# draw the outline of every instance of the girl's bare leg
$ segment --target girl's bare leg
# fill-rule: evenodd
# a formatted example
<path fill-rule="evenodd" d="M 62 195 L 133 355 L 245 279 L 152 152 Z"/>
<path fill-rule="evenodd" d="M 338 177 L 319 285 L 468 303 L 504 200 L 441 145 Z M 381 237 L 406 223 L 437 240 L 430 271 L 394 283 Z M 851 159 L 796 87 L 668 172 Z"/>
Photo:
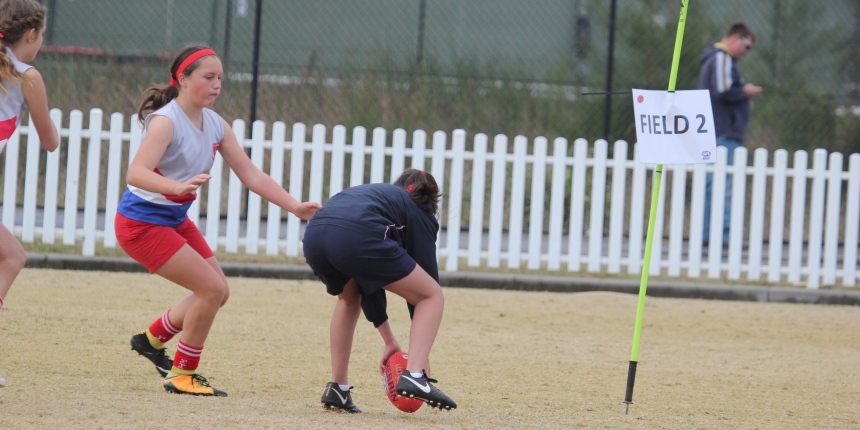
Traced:
<path fill-rule="evenodd" d="M 332 370 L 332 381 L 342 385 L 348 385 L 348 367 L 356 324 L 361 313 L 360 300 L 360 295 L 357 284 L 354 279 L 350 279 L 339 296 L 332 318 L 330 328 L 330 343 Z"/>
<path fill-rule="evenodd" d="M 184 320 L 187 312 L 191 305 L 194 301 L 195 295 L 192 293 L 181 300 L 173 307 L 170 310 L 169 316 L 171 324 L 175 327 L 181 329 L 184 327 Z M 218 274 L 226 286 L 227 284 L 227 280 L 215 257 L 211 257 L 205 260 Z M 229 297 L 229 287 L 221 303 L 222 308 Z"/>
<path fill-rule="evenodd" d="M 414 305 L 415 309 L 410 330 L 407 370 L 414 373 L 429 372 L 429 354 L 434 342 L 441 322 L 444 306 L 444 299 L 441 288 L 438 283 L 423 270 L 420 266 L 416 265 L 415 270 L 404 278 L 385 287 L 386 290 L 403 297 L 406 301 Z"/>
<path fill-rule="evenodd" d="M 0 298 L 5 298 L 15 279 L 26 262 L 26 255 L 24 249 L 13 234 L 0 223 Z"/>
<path fill-rule="evenodd" d="M 182 333 L 181 338 L 184 343 L 192 345 L 204 345 L 206 339 L 217 312 L 228 296 L 229 290 L 222 272 L 213 268 L 209 261 L 203 259 L 199 254 L 186 244 L 172 257 L 155 272 L 161 276 L 191 291 L 192 295 L 181 300 L 178 305 L 179 309 L 176 320 L 181 321 Z M 174 320 L 173 310 L 170 319 Z"/>

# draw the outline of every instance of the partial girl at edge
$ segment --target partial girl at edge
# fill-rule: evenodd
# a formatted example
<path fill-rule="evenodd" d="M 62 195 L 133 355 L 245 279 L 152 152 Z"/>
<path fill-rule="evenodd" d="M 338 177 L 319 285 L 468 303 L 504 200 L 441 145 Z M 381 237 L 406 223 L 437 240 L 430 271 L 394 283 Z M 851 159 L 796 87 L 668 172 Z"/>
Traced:
<path fill-rule="evenodd" d="M 227 392 L 213 387 L 197 371 L 204 344 L 219 308 L 225 304 L 229 295 L 228 283 L 212 251 L 196 226 L 187 216 L 187 211 L 196 197 L 196 190 L 212 177 L 207 173 L 213 166 L 216 150 L 248 190 L 307 221 L 320 207 L 319 203 L 298 202 L 270 177 L 252 164 L 227 122 L 211 109 L 220 92 L 223 72 L 221 61 L 213 50 L 202 45 L 188 46 L 177 55 L 170 69 L 170 84 L 146 89 L 138 114 L 144 121 L 144 135 L 139 149 L 127 172 L 127 188 L 118 207 L 115 226 L 118 242 L 124 251 L 150 271 L 187 289 L 191 292 L 151 324 L 148 329 L 135 334 L 131 339 L 131 348 L 152 362 L 163 379 L 163 389 L 173 393 L 225 397 Z M 175 356 L 171 361 L 164 344 L 181 332 Z"/>
<path fill-rule="evenodd" d="M 27 64 L 35 59 L 42 45 L 47 23 L 47 8 L 34 0 L 2 0 L 0 4 L 0 88 L 2 95 L 0 102 L 0 153 L 21 122 L 28 109 L 31 117 L 30 131 L 35 128 L 43 149 L 52 152 L 59 146 L 59 137 L 56 129 L 50 118 L 45 86 L 41 74 L 32 66 Z M 24 249 L 12 233 L 0 223 L 0 311 L 4 304 L 4 300 L 14 281 L 26 262 L 26 255 Z M 6 385 L 4 378 L 0 375 L 0 388 Z"/>

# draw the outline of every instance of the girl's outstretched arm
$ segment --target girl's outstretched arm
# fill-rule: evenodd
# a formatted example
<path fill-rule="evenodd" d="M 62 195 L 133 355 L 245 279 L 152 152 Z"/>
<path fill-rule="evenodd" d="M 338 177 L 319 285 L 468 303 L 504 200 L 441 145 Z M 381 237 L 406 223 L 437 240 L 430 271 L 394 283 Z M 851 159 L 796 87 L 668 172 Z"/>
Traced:
<path fill-rule="evenodd" d="M 253 164 L 243 150 L 230 126 L 222 119 L 224 130 L 224 137 L 219 148 L 221 155 L 243 184 L 250 190 L 267 200 L 305 220 L 309 220 L 321 207 L 318 203 L 310 202 L 299 202 L 273 180 L 270 176 L 259 169 Z"/>
<path fill-rule="evenodd" d="M 59 146 L 59 136 L 54 124 L 51 120 L 47 100 L 46 90 L 42 76 L 35 68 L 30 68 L 23 73 L 23 78 L 21 82 L 21 89 L 32 119 L 32 124 L 35 128 L 39 136 L 42 148 L 52 153 Z"/>

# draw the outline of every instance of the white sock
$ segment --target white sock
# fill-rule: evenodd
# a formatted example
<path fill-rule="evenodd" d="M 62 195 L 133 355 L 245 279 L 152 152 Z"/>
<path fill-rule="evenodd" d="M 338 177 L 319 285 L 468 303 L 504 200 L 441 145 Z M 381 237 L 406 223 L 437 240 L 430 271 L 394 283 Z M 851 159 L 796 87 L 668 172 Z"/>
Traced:
<path fill-rule="evenodd" d="M 414 378 L 416 378 L 423 377 L 423 373 L 420 373 L 410 372 L 410 375 Z"/>
<path fill-rule="evenodd" d="M 347 385 L 338 384 L 341 391 L 349 391 L 350 387 L 351 386 Z"/>

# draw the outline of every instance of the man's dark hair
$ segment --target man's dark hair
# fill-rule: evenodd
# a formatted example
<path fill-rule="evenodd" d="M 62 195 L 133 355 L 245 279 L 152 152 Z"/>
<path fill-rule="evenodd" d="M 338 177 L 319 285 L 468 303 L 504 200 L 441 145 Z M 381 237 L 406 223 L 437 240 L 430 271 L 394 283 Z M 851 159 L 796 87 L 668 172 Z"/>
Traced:
<path fill-rule="evenodd" d="M 748 39 L 752 42 L 756 41 L 755 40 L 755 36 L 751 29 L 743 22 L 734 22 L 728 29 L 725 34 L 727 38 L 735 34 L 737 34 L 741 37 Z"/>

